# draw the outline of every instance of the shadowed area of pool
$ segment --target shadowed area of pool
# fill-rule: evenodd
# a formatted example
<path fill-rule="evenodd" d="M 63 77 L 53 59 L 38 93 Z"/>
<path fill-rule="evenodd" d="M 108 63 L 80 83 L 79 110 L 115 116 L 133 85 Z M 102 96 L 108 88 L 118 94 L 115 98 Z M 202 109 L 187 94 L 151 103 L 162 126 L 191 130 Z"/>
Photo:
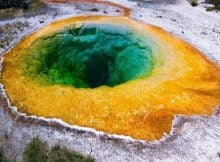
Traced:
<path fill-rule="evenodd" d="M 41 38 L 35 41 L 30 47 L 26 49 L 26 54 L 22 59 L 24 69 L 24 73 L 33 78 L 52 84 L 58 84 L 71 85 L 78 88 L 95 88 L 104 85 L 112 87 L 137 78 L 150 73 L 153 67 L 152 53 L 150 45 L 146 45 L 142 43 L 141 38 L 139 38 L 126 27 L 118 25 L 116 26 L 108 24 L 101 24 L 97 25 L 91 24 L 83 24 L 77 27 L 70 27 L 57 33 Z"/>

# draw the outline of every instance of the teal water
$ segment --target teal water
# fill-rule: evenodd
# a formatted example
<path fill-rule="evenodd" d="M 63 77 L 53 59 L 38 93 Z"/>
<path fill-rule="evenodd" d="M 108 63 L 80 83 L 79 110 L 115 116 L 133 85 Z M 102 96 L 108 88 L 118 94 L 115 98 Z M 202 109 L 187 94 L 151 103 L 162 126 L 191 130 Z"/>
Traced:
<path fill-rule="evenodd" d="M 150 45 L 143 43 L 139 37 L 130 29 L 124 26 L 101 24 L 85 24 L 77 27 L 71 26 L 59 32 L 40 38 L 33 43 L 29 48 L 25 50 L 26 54 L 22 58 L 21 62 L 24 69 L 25 75 L 42 82 L 49 84 L 58 84 L 71 85 L 78 88 L 95 88 L 104 85 L 112 87 L 140 77 L 150 74 L 153 68 L 153 64 L 152 51 Z"/>

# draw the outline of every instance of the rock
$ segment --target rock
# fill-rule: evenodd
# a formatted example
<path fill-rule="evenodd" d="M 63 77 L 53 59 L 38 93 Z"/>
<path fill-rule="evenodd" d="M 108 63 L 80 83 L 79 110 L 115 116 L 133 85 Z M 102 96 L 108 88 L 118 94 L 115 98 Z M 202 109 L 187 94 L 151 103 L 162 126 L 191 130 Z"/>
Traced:
<path fill-rule="evenodd" d="M 96 8 L 93 8 L 89 10 L 93 12 L 97 12 L 100 11 Z"/>
<path fill-rule="evenodd" d="M 200 33 L 203 35 L 208 35 L 207 31 L 204 31 Z"/>
<path fill-rule="evenodd" d="M 44 20 L 39 20 L 39 23 L 42 23 L 40 24 L 44 23 Z"/>

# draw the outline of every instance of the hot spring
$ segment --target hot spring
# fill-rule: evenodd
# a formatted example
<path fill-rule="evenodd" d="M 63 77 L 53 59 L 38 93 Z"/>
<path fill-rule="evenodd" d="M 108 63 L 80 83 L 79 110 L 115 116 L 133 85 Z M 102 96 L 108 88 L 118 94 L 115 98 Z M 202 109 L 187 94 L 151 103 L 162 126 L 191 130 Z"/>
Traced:
<path fill-rule="evenodd" d="M 126 17 L 82 16 L 62 20 L 52 23 L 29 36 L 24 39 L 14 47 L 6 54 L 2 65 L 1 78 L 0 80 L 12 105 L 17 107 L 18 111 L 31 115 L 41 116 L 47 118 L 58 118 L 71 125 L 93 128 L 99 131 L 103 131 L 107 133 L 129 136 L 137 139 L 150 140 L 160 139 L 164 133 L 169 133 L 173 119 L 175 114 L 194 115 L 194 114 L 211 115 L 220 104 L 220 71 L 218 65 L 210 61 L 200 52 L 190 45 L 158 27 L 139 23 Z"/>

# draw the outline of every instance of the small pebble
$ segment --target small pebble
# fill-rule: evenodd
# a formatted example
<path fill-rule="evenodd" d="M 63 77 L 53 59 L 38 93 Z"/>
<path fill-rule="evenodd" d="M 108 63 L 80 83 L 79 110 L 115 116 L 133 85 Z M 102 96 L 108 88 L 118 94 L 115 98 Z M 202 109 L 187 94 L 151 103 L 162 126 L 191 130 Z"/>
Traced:
<path fill-rule="evenodd" d="M 218 153 L 217 151 L 217 156 L 220 157 L 220 150 Z"/>

